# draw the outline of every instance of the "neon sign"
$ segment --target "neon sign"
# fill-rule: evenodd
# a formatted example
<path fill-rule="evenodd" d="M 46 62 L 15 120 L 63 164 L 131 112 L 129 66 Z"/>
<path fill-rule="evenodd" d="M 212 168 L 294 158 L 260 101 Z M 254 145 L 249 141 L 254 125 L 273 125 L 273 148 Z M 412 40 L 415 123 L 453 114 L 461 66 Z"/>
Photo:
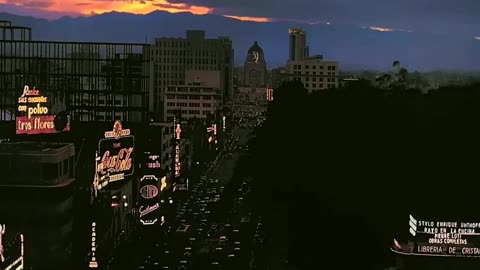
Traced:
<path fill-rule="evenodd" d="M 4 257 L 3 252 L 4 252 L 2 244 L 2 235 L 5 234 L 5 225 L 0 225 L 0 251 L 2 251 L 0 257 L 0 267 L 5 270 L 23 270 L 24 268 L 24 238 L 23 234 L 19 234 L 20 246 L 20 256 L 17 258 L 13 260 L 12 254 L 6 258 Z M 4 264 L 9 264 L 7 265 Z"/>
<path fill-rule="evenodd" d="M 174 177 L 179 177 L 180 175 L 181 166 L 180 161 L 180 145 L 181 133 L 182 131 L 179 123 L 177 123 L 177 120 L 174 116 L 173 125 L 174 123 L 175 133 L 174 140 L 175 146 L 174 151 Z"/>
<path fill-rule="evenodd" d="M 140 206 L 139 211 L 140 218 L 150 213 L 159 208 L 159 203 L 157 203 L 152 206 L 148 206 L 144 207 L 145 206 Z"/>
<path fill-rule="evenodd" d="M 155 224 L 158 220 L 156 217 L 154 220 L 149 220 L 147 221 L 141 220 L 141 223 L 144 225 L 151 225 Z"/>
<path fill-rule="evenodd" d="M 178 143 L 177 143 L 175 147 L 175 177 L 179 177 L 180 175 L 181 166 L 180 159 L 180 147 Z"/>
<path fill-rule="evenodd" d="M 269 88 L 267 88 L 266 91 L 266 100 L 269 101 L 273 101 L 273 89 Z"/>
<path fill-rule="evenodd" d="M 156 218 L 158 217 L 156 211 L 160 206 L 156 199 L 159 193 L 158 184 L 158 178 L 153 175 L 144 175 L 140 180 L 141 186 L 140 190 L 140 194 L 143 199 L 141 201 L 141 205 L 139 208 L 139 212 L 140 222 L 144 225 L 152 225 L 156 223 L 158 219 Z"/>
<path fill-rule="evenodd" d="M 99 171 L 105 170 L 108 173 L 117 173 L 130 170 L 132 167 L 132 159 L 131 155 L 133 152 L 133 146 L 128 148 L 121 148 L 116 155 L 111 155 L 109 150 L 105 151 L 98 168 Z"/>
<path fill-rule="evenodd" d="M 159 155 L 148 155 L 147 158 L 146 167 L 149 169 L 160 169 L 161 167 L 161 165 L 159 161 L 158 161 L 160 157 Z"/>
<path fill-rule="evenodd" d="M 182 131 L 180 127 L 180 124 L 177 124 L 176 127 L 175 132 L 177 141 L 178 140 L 180 140 L 181 136 L 181 131 Z"/>
<path fill-rule="evenodd" d="M 92 226 L 91 241 L 91 259 L 89 263 L 89 268 L 98 268 L 98 263 L 96 259 L 96 222 L 92 222 Z"/>
<path fill-rule="evenodd" d="M 50 114 L 50 109 L 44 105 L 48 103 L 48 97 L 42 96 L 40 95 L 40 91 L 36 89 L 30 89 L 28 85 L 25 86 L 22 94 L 18 99 L 18 114 L 16 118 L 16 134 L 41 134 L 58 133 L 58 131 L 55 127 L 55 116 Z M 70 123 L 69 116 L 67 116 L 67 122 L 63 131 L 70 131 Z"/>
<path fill-rule="evenodd" d="M 116 120 L 112 131 L 108 131 L 104 133 L 104 137 L 107 139 L 109 138 L 113 138 L 117 140 L 121 137 L 130 135 L 130 129 L 123 129 L 122 124 L 120 120 Z"/>
<path fill-rule="evenodd" d="M 166 176 L 164 176 L 163 178 L 162 176 L 161 182 L 160 191 L 163 191 L 167 186 L 166 180 Z"/>
<path fill-rule="evenodd" d="M 5 261 L 4 254 L 3 256 L 4 251 L 3 242 L 3 236 L 5 233 L 5 224 L 3 225 L 0 224 L 0 261 L 3 262 Z"/>
<path fill-rule="evenodd" d="M 211 133 L 210 138 L 209 136 L 208 141 L 209 143 L 213 141 L 214 139 L 216 143 L 216 139 L 215 137 L 217 133 L 217 126 L 216 124 L 212 124 L 212 126 L 207 128 L 207 133 Z"/>
<path fill-rule="evenodd" d="M 130 135 L 130 130 L 128 129 L 124 130 L 120 121 L 118 119 L 114 124 L 113 131 L 109 131 L 105 132 L 105 139 L 99 140 L 98 150 L 96 154 L 96 168 L 94 186 L 95 191 L 99 190 L 112 182 L 123 180 L 128 176 L 132 175 L 134 171 L 133 161 L 134 143 L 134 137 Z"/>

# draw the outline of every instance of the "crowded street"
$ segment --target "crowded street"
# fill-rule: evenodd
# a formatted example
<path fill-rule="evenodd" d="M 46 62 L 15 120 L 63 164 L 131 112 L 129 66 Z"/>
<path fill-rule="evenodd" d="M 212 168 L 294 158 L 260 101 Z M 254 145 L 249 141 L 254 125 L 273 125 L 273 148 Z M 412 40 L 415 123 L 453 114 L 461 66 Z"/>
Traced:
<path fill-rule="evenodd" d="M 184 194 L 180 193 L 164 205 L 174 212 L 170 219 L 165 221 L 158 231 L 142 231 L 109 262 L 108 269 L 124 269 L 128 265 L 130 269 L 255 269 L 264 262 L 263 258 L 266 254 L 264 248 L 265 236 L 263 230 L 262 218 L 253 213 L 249 203 L 251 190 L 250 179 L 244 178 L 232 183 L 235 172 L 236 163 L 248 150 L 247 142 L 251 131 L 245 128 L 236 128 L 230 138 L 219 151 L 217 156 L 205 169 L 197 179 L 189 179 L 188 191 Z"/>

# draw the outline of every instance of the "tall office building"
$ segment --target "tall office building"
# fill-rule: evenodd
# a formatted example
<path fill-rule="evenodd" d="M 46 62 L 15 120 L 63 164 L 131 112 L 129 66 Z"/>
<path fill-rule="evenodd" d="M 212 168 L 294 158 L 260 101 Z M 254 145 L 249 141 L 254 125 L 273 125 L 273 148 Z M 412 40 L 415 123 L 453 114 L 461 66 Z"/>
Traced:
<path fill-rule="evenodd" d="M 234 53 L 232 43 L 229 37 L 220 37 L 216 39 L 211 39 L 205 38 L 205 31 L 199 30 L 186 30 L 186 38 L 156 38 L 152 48 L 151 55 L 152 59 L 151 66 L 153 75 L 151 78 L 151 89 L 150 110 L 163 118 L 164 108 L 163 108 L 165 93 L 168 86 L 186 85 L 186 70 L 203 71 L 220 71 L 220 85 L 222 105 L 223 107 L 233 98 L 233 73 Z"/>
<path fill-rule="evenodd" d="M 60 101 L 74 120 L 81 121 L 111 121 L 118 119 L 129 122 L 141 122 L 147 119 L 149 75 L 148 52 L 146 44 L 118 43 L 67 42 L 55 41 L 39 41 L 31 39 L 31 30 L 26 27 L 13 26 L 9 21 L 0 21 L 0 97 L 0 120 L 9 121 L 13 119 L 18 107 L 17 101 L 23 90 L 25 85 L 39 89 L 52 103 Z"/>
<path fill-rule="evenodd" d="M 246 59 L 244 65 L 244 86 L 253 87 L 265 87 L 267 82 L 267 66 L 264 55 L 263 49 L 258 45 L 257 41 L 255 41 L 248 51 Z"/>
<path fill-rule="evenodd" d="M 287 64 L 287 75 L 288 79 L 301 81 L 306 89 L 310 92 L 319 90 L 339 87 L 339 66 L 337 61 L 327 61 L 323 59 L 323 55 L 319 55 L 309 56 L 309 50 L 306 45 L 306 32 L 301 29 L 289 29 L 290 39 L 290 58 Z"/>
<path fill-rule="evenodd" d="M 309 49 L 307 45 L 306 32 L 302 29 L 295 28 L 291 28 L 290 30 L 289 28 L 289 61 L 301 61 L 307 59 L 309 56 Z"/>

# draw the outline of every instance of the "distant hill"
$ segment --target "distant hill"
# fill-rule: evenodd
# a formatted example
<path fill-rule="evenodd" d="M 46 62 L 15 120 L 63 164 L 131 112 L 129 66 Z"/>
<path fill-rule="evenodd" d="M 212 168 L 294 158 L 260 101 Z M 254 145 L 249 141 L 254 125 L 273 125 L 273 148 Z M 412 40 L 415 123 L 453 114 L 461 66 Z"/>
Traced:
<path fill-rule="evenodd" d="M 215 15 L 193 15 L 189 13 L 180 13 L 174 14 L 158 11 L 145 15 L 138 15 L 114 12 L 91 16 L 74 18 L 66 17 L 51 21 L 29 17 L 0 13 L 0 20 L 10 20 L 16 25 L 33 27 L 33 38 L 39 40 L 91 41 L 126 42 L 142 43 L 146 41 L 150 42 L 156 37 L 184 37 L 187 29 L 205 29 L 207 37 L 230 36 L 234 42 L 236 64 L 243 64 L 248 49 L 256 40 L 264 50 L 269 67 L 284 65 L 288 57 L 288 27 L 303 27 L 307 32 L 311 54 L 323 54 L 325 60 L 339 60 L 342 70 L 363 69 L 389 69 L 393 61 L 398 59 L 410 70 L 428 70 L 437 69 L 460 70 L 480 70 L 480 47 L 480 41 L 453 33 L 447 36 L 426 33 L 404 32 L 380 32 L 349 25 L 327 24 L 294 24 L 282 22 L 264 23 L 246 22 Z"/>

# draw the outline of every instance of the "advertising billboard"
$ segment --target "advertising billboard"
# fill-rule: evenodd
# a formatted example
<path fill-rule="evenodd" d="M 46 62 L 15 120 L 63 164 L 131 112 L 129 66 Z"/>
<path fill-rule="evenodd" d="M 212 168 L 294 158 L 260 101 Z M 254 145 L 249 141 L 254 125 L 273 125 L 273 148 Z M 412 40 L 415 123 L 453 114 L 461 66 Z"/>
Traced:
<path fill-rule="evenodd" d="M 100 140 L 98 146 L 98 150 L 96 154 L 96 171 L 94 183 L 95 190 L 99 190 L 113 182 L 123 180 L 134 173 L 134 159 L 133 161 L 135 145 L 134 136 L 130 135 L 130 129 L 123 129 L 121 123 L 118 119 L 114 124 L 113 131 L 106 131 L 104 135 L 105 138 Z"/>
<path fill-rule="evenodd" d="M 58 99 L 52 107 L 49 98 L 42 95 L 38 89 L 30 89 L 28 85 L 24 87 L 22 95 L 18 99 L 18 111 L 16 117 L 16 134 L 42 134 L 57 133 L 60 131 L 70 131 L 70 117 L 64 113 L 65 105 Z"/>
<path fill-rule="evenodd" d="M 141 224 L 146 225 L 151 225 L 155 224 L 158 220 L 158 208 L 160 207 L 159 203 L 158 196 L 160 192 L 159 187 L 159 179 L 154 175 L 144 175 L 140 180 L 140 193 L 141 197 L 140 200 L 139 215 Z"/>
<path fill-rule="evenodd" d="M 409 232 L 413 239 L 412 243 L 407 248 L 403 248 L 399 245 L 395 245 L 397 251 L 401 251 L 410 255 L 437 256 L 470 257 L 480 257 L 480 222 L 437 221 L 431 220 L 418 220 L 410 214 L 409 221 Z"/>

